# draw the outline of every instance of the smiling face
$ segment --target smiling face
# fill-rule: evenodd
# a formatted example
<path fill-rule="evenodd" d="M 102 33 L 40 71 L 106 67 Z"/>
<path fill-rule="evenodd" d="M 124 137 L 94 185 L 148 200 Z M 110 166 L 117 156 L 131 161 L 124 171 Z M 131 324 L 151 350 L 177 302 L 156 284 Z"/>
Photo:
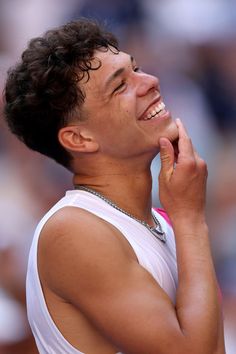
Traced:
<path fill-rule="evenodd" d="M 168 138 L 172 141 L 176 139 L 178 135 L 177 127 L 170 114 L 166 109 L 160 93 L 159 80 L 155 77 L 144 73 L 136 64 L 133 58 L 127 54 L 123 52 L 116 53 L 111 50 L 103 51 L 97 50 L 94 56 L 94 67 L 100 60 L 101 65 L 99 69 L 90 71 L 90 77 L 88 81 L 84 80 L 80 84 L 85 93 L 85 100 L 82 107 L 82 113 L 87 119 L 83 123 L 99 145 L 99 151 L 108 156 L 122 159 L 147 154 L 151 157 L 155 156 L 159 150 L 159 138 L 164 136 Z"/>

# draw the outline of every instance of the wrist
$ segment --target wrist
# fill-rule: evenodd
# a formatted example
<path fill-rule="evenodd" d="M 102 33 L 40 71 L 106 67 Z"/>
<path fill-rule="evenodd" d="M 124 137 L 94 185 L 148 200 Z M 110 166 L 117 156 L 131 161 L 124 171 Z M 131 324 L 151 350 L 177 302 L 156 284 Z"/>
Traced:
<path fill-rule="evenodd" d="M 196 235 L 204 233 L 208 233 L 208 227 L 206 221 L 205 214 L 203 213 L 188 213 L 188 212 L 184 214 L 177 214 L 172 217 L 171 218 L 172 225 L 175 232 L 177 234 L 182 233 L 180 234 L 191 235 Z"/>

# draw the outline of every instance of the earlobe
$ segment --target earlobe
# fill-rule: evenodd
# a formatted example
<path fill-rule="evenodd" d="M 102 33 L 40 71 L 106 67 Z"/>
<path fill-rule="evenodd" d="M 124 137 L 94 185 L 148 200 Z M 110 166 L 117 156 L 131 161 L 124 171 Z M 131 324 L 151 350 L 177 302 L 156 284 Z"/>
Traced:
<path fill-rule="evenodd" d="M 78 126 L 67 126 L 62 128 L 61 128 L 58 133 L 58 138 L 60 143 L 67 151 L 72 153 L 74 152 L 78 152 L 89 153 L 98 151 L 99 146 L 92 136 L 87 130 Z"/>

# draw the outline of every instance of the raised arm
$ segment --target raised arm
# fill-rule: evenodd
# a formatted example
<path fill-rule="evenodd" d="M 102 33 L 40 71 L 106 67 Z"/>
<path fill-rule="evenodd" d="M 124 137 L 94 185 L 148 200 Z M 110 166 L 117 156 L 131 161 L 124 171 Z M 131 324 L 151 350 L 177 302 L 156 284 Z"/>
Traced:
<path fill-rule="evenodd" d="M 206 190 L 207 168 L 205 163 L 196 153 L 181 121 L 176 121 L 179 131 L 179 139 L 178 146 L 179 152 L 177 158 L 174 155 L 174 151 L 172 145 L 166 138 L 160 139 L 162 168 L 159 178 L 160 194 L 160 198 L 161 202 L 171 219 L 176 238 L 177 258 L 179 282 L 177 293 L 176 308 L 176 314 L 182 332 L 185 337 L 193 346 L 197 346 L 199 353 L 217 353 L 221 354 L 225 353 L 224 345 L 222 317 L 217 283 L 210 248 L 208 234 L 208 228 L 205 219 L 205 196 Z"/>

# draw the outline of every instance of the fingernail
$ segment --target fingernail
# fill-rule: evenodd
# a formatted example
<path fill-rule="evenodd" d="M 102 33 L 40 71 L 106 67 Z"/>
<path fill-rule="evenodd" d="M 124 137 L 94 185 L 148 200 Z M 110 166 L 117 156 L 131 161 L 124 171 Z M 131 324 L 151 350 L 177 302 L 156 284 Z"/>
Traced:
<path fill-rule="evenodd" d="M 181 123 L 181 122 L 180 118 L 176 118 L 176 122 L 177 124 L 180 123 Z"/>

